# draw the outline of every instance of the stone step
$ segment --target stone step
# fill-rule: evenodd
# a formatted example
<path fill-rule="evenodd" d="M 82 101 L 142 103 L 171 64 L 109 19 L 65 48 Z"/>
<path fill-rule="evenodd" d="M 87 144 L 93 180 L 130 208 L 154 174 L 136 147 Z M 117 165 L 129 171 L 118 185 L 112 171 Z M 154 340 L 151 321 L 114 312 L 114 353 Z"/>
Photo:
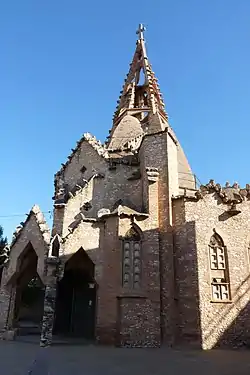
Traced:
<path fill-rule="evenodd" d="M 39 335 L 41 331 L 41 329 L 40 325 L 33 322 L 25 321 L 27 322 L 19 322 L 17 329 L 17 335 L 21 336 L 30 335 Z"/>

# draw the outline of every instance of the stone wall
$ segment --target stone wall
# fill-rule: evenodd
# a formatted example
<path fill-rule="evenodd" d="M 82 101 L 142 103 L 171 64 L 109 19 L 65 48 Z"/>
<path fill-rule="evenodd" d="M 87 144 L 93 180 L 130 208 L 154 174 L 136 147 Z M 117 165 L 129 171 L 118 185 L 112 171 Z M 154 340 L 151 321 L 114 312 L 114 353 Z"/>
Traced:
<path fill-rule="evenodd" d="M 249 215 L 250 203 L 247 199 L 237 206 L 239 213 L 234 215 L 228 214 L 229 205 L 224 204 L 217 193 L 212 192 L 197 202 L 188 200 L 181 205 L 177 209 L 181 214 L 176 215 L 177 251 L 179 255 L 179 267 L 182 263 L 182 272 L 186 272 L 185 283 L 189 289 L 185 294 L 194 292 L 196 274 L 195 265 L 197 261 L 200 323 L 202 335 L 202 348 L 209 349 L 218 346 L 234 346 L 249 345 L 250 333 L 250 312 L 249 247 L 250 219 Z M 211 293 L 211 275 L 208 244 L 215 231 L 223 240 L 227 250 L 231 296 L 231 300 L 223 302 L 214 302 Z M 184 311 L 183 315 L 188 322 L 189 313 Z M 179 290 L 182 294 L 182 284 L 179 282 Z M 182 215 L 183 224 L 181 224 L 180 215 Z M 183 298 L 182 307 L 186 303 Z"/>
<path fill-rule="evenodd" d="M 67 235 L 70 224 L 74 221 L 77 214 L 81 213 L 86 217 L 94 218 L 97 217 L 98 211 L 103 208 L 109 209 L 111 212 L 114 208 L 114 205 L 120 200 L 122 200 L 124 204 L 139 211 L 142 209 L 142 190 L 140 177 L 139 179 L 133 179 L 134 173 L 138 172 L 139 167 L 134 167 L 118 164 L 115 169 L 111 170 L 107 168 L 102 177 L 92 178 L 85 187 L 81 190 L 73 197 L 69 199 L 64 209 L 63 232 L 63 236 Z M 84 205 L 87 201 L 91 206 L 86 209 L 85 210 Z"/>
<path fill-rule="evenodd" d="M 37 271 L 42 281 L 44 280 L 44 264 L 45 257 L 48 252 L 48 246 L 50 238 L 49 230 L 47 233 L 48 234 L 47 243 L 45 242 L 44 237 L 40 229 L 36 219 L 35 215 L 32 213 L 21 231 L 17 241 L 12 245 L 11 250 L 11 254 L 9 264 L 8 262 L 6 281 L 7 279 L 7 283 L 17 270 L 18 266 L 18 260 L 20 256 L 26 248 L 29 243 L 30 242 L 35 251 L 38 258 Z"/>
<path fill-rule="evenodd" d="M 160 272 L 161 278 L 160 282 L 161 288 L 161 304 L 162 308 L 161 315 L 161 325 L 164 342 L 172 345 L 175 335 L 175 309 L 174 296 L 174 275 L 173 252 L 172 219 L 172 195 L 178 194 L 178 175 L 177 152 L 176 146 L 171 136 L 170 136 L 167 131 L 156 134 L 148 135 L 144 140 L 140 152 L 140 157 L 143 161 L 145 168 L 156 168 L 159 174 L 158 181 L 158 194 L 154 196 L 158 201 L 157 207 L 158 209 L 158 215 L 157 230 L 159 231 L 160 257 Z M 144 199 L 146 198 L 144 193 Z"/>
<path fill-rule="evenodd" d="M 176 323 L 178 329 L 176 333 L 176 343 L 191 343 L 200 346 L 201 344 L 200 318 L 199 313 L 199 293 L 198 270 L 196 244 L 196 240 L 195 225 L 194 221 L 186 222 L 185 213 L 185 203 L 183 199 L 176 200 L 173 200 L 173 216 L 174 238 L 175 293 L 175 299 L 177 316 Z"/>

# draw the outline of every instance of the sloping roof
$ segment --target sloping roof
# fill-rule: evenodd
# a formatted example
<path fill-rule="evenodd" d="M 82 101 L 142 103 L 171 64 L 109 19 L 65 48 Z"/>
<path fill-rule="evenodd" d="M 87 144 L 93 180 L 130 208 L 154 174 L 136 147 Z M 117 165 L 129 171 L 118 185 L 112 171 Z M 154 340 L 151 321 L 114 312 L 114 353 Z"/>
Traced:
<path fill-rule="evenodd" d="M 68 159 L 66 163 L 61 164 L 62 166 L 60 170 L 56 173 L 56 175 L 60 175 L 70 163 L 72 159 L 76 152 L 80 149 L 82 144 L 84 141 L 88 142 L 91 146 L 100 156 L 104 158 L 108 158 L 108 152 L 106 146 L 96 139 L 97 138 L 89 133 L 84 133 L 82 137 L 81 137 L 79 141 L 77 141 L 75 149 L 71 149 L 71 153 L 68 157 Z"/>
<path fill-rule="evenodd" d="M 10 245 L 10 249 L 15 244 L 17 240 L 20 236 L 23 230 L 30 219 L 33 214 L 37 223 L 43 238 L 46 245 L 49 245 L 50 241 L 50 229 L 46 222 L 46 220 L 43 214 L 38 205 L 34 205 L 27 216 L 25 222 L 18 226 L 14 232 L 12 241 Z"/>

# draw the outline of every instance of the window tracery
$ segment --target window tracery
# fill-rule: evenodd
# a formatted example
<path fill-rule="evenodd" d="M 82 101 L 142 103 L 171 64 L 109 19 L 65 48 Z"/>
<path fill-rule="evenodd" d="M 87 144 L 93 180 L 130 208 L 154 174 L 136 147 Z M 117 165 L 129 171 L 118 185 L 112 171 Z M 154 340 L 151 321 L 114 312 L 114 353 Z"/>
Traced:
<path fill-rule="evenodd" d="M 212 301 L 230 301 L 230 293 L 229 272 L 227 260 L 227 250 L 222 238 L 215 232 L 210 238 L 209 247 L 210 267 L 211 281 L 211 285 Z"/>
<path fill-rule="evenodd" d="M 140 234 L 135 227 L 131 227 L 124 237 L 123 244 L 123 287 L 132 289 L 136 289 L 140 288 L 141 284 L 141 238 Z"/>

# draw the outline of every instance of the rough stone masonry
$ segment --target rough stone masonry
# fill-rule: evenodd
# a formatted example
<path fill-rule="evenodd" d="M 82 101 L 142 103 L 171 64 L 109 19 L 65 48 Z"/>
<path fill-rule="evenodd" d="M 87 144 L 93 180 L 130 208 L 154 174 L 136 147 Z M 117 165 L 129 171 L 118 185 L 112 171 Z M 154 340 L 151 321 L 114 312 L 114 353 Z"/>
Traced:
<path fill-rule="evenodd" d="M 164 343 L 171 345 L 185 343 L 207 349 L 219 346 L 236 346 L 249 345 L 250 331 L 249 299 L 250 189 L 248 185 L 243 189 L 237 184 L 221 186 L 212 180 L 206 185 L 198 188 L 193 174 L 180 144 L 169 123 L 161 92 L 147 55 L 144 37 L 144 28 L 140 25 L 135 52 L 120 95 L 107 141 L 104 145 L 87 133 L 79 140 L 66 161 L 55 176 L 53 227 L 51 234 L 38 205 L 32 208 L 26 220 L 15 231 L 2 274 L 0 297 L 0 329 L 2 339 L 14 339 L 18 335 L 38 333 L 41 337 L 41 346 L 50 346 L 57 337 L 80 339 L 89 342 L 132 347 L 158 347 Z"/>

